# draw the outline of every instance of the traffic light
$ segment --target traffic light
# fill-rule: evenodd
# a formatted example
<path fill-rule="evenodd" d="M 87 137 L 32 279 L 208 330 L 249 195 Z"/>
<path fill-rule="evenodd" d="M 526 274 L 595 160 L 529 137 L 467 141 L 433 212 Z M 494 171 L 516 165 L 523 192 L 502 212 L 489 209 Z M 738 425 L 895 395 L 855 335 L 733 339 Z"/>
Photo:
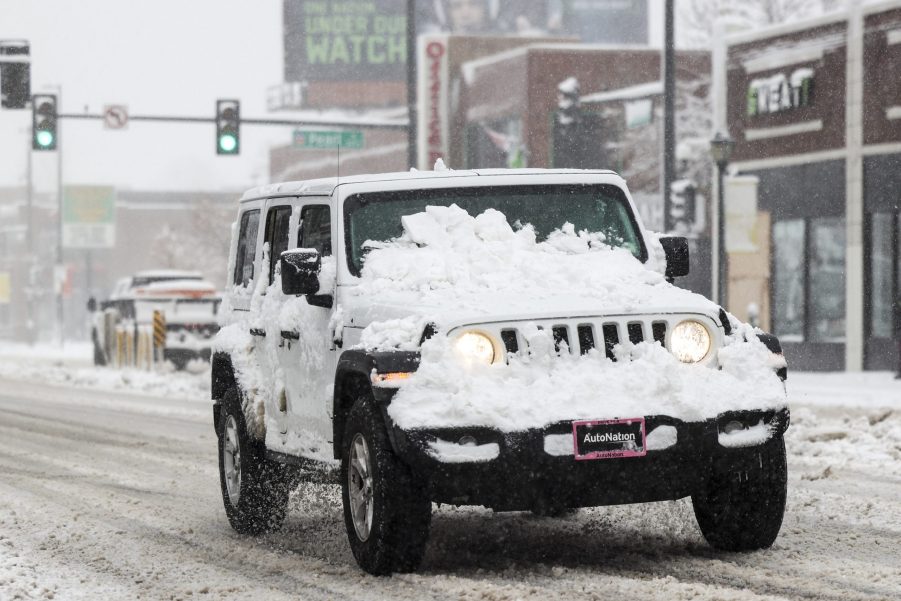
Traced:
<path fill-rule="evenodd" d="M 218 155 L 238 155 L 240 151 L 240 101 L 236 100 L 217 100 L 216 123 L 217 132 L 216 135 L 216 150 Z"/>
<path fill-rule="evenodd" d="M 695 221 L 696 203 L 696 186 L 692 180 L 683 179 L 672 182 L 665 209 L 665 231 L 683 234 L 691 233 Z"/>
<path fill-rule="evenodd" d="M 32 99 L 33 124 L 32 129 L 32 148 L 37 151 L 51 151 L 56 150 L 58 142 L 57 127 L 57 97 L 53 95 L 35 95 Z"/>

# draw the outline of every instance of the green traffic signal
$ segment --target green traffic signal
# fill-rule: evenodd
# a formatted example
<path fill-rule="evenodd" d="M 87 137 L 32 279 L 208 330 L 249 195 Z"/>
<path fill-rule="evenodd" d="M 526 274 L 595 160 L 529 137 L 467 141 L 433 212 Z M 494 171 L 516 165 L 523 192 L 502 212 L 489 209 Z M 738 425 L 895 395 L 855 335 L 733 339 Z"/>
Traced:
<path fill-rule="evenodd" d="M 57 149 L 58 139 L 57 121 L 58 117 L 57 100 L 56 95 L 34 95 L 32 99 L 32 149 L 36 151 L 52 151 Z"/>
<path fill-rule="evenodd" d="M 219 99 L 216 104 L 216 151 L 218 155 L 229 155 L 234 156 L 240 154 L 240 100 L 223 100 Z"/>
<path fill-rule="evenodd" d="M 54 137 L 52 132 L 46 131 L 39 131 L 36 135 L 36 140 L 38 145 L 43 148 L 48 148 L 53 145 Z"/>
<path fill-rule="evenodd" d="M 237 140 L 235 136 L 231 134 L 224 134 L 219 137 L 219 147 L 222 152 L 226 153 L 230 153 L 236 150 L 237 144 Z"/>

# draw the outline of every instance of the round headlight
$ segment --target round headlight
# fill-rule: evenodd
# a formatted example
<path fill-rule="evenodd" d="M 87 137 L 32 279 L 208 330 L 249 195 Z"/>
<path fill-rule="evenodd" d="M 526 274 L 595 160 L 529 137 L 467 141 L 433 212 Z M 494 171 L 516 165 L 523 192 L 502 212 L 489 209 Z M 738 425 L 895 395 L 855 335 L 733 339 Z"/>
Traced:
<path fill-rule="evenodd" d="M 670 337 L 670 351 L 683 363 L 697 363 L 706 357 L 711 347 L 711 340 L 710 333 L 704 325 L 696 321 L 689 320 L 679 323 L 673 330 Z"/>
<path fill-rule="evenodd" d="M 494 362 L 495 356 L 494 344 L 488 336 L 479 332 L 470 331 L 464 333 L 457 338 L 455 342 L 455 351 L 463 358 L 469 361 L 486 364 L 490 364 Z"/>

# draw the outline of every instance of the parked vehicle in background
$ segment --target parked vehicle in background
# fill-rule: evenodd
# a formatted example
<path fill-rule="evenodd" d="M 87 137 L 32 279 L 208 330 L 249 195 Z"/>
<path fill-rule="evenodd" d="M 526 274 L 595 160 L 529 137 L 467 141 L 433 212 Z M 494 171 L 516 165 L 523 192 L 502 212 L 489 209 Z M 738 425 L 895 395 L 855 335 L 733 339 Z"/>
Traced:
<path fill-rule="evenodd" d="M 222 297 L 213 284 L 205 280 L 199 272 L 175 270 L 141 271 L 131 276 L 118 280 L 108 300 L 97 303 L 94 298 L 89 301 L 88 310 L 92 312 L 92 339 L 94 346 L 94 361 L 96 365 L 105 365 L 111 362 L 115 352 L 115 326 L 123 324 L 136 325 L 151 325 L 155 311 L 163 312 L 166 332 L 162 358 L 171 362 L 178 369 L 182 369 L 192 360 L 209 360 L 212 339 L 218 330 L 217 316 Z"/>

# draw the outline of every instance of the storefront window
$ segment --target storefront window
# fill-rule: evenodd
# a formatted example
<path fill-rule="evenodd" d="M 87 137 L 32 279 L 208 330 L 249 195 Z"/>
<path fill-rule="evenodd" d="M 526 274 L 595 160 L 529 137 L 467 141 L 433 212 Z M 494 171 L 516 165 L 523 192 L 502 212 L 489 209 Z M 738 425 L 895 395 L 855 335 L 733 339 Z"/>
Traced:
<path fill-rule="evenodd" d="M 870 297 L 871 301 L 870 324 L 870 332 L 872 338 L 892 338 L 893 272 L 893 221 L 895 217 L 892 213 L 873 213 L 871 217 L 871 230 Z"/>
<path fill-rule="evenodd" d="M 843 342 L 845 337 L 845 226 L 843 218 L 822 218 L 811 220 L 810 225 L 811 230 L 809 275 L 810 287 L 810 327 L 809 331 L 811 340 L 819 342 Z"/>
<path fill-rule="evenodd" d="M 804 259 L 805 235 L 804 220 L 799 219 L 776 222 L 773 226 L 774 263 L 774 332 L 786 341 L 799 341 L 803 339 L 805 314 L 804 299 L 804 274 L 803 263 Z"/>

